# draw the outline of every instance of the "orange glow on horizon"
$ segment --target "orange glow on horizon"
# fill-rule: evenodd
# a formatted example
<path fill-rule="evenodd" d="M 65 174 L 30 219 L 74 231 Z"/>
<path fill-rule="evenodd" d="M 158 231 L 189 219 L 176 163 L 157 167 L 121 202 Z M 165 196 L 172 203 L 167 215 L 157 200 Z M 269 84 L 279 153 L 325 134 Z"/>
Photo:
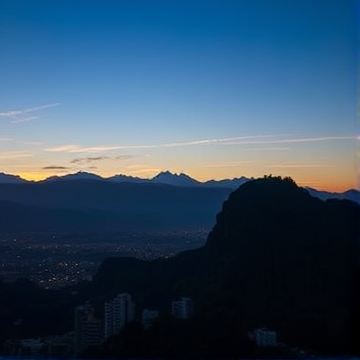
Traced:
<path fill-rule="evenodd" d="M 30 181 L 40 181 L 45 179 L 53 175 L 46 176 L 45 177 L 43 173 L 27 172 L 24 173 L 20 172 L 13 175 L 15 175 L 19 176 L 23 179 Z"/>
<path fill-rule="evenodd" d="M 359 189 L 356 179 L 342 179 L 343 181 L 334 183 L 335 181 L 330 182 L 329 179 L 307 178 L 297 178 L 294 176 L 288 175 L 294 179 L 298 186 L 314 188 L 321 191 L 336 192 L 342 192 L 346 191 L 350 189 Z M 30 181 L 41 181 L 52 176 L 62 176 L 75 173 L 77 172 L 44 174 L 43 172 L 19 172 L 13 175 L 19 176 L 24 179 Z M 204 182 L 211 179 L 217 180 L 230 179 L 242 176 L 231 176 L 223 177 L 217 176 L 206 178 L 198 177 L 186 174 L 201 182 Z M 134 176 L 138 176 L 142 178 L 152 178 L 157 174 L 152 174 L 149 176 L 139 176 L 139 174 L 129 174 L 131 173 L 123 175 Z M 97 174 L 105 178 L 115 175 L 107 173 L 106 174 L 98 173 Z M 263 177 L 261 176 L 253 176 L 254 178 Z M 251 176 L 245 175 L 241 175 L 250 178 Z M 272 174 L 273 176 L 277 176 L 277 174 Z M 178 174 L 181 172 L 175 172 Z"/>

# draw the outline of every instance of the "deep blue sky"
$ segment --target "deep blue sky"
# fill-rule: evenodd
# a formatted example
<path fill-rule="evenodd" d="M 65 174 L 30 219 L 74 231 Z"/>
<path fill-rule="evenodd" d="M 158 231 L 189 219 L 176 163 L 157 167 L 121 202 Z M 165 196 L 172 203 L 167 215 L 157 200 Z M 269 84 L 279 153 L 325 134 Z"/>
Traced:
<path fill-rule="evenodd" d="M 146 177 L 155 175 L 160 170 L 183 171 L 200 180 L 242 176 L 259 176 L 269 173 L 292 176 L 302 184 L 325 188 L 344 188 L 357 185 L 356 151 L 359 128 L 356 117 L 356 63 L 357 45 L 356 0 L 291 0 L 177 1 L 53 0 L 1 0 L 0 5 L 0 171 L 17 174 L 34 179 L 80 170 L 96 172 L 105 176 L 122 173 Z"/>

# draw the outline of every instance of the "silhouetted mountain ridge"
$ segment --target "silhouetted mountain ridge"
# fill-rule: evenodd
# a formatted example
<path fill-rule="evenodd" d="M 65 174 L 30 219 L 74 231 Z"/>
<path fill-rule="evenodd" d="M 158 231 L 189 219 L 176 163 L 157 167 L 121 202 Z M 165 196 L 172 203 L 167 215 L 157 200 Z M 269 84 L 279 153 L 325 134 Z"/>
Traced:
<path fill-rule="evenodd" d="M 96 174 L 91 173 L 87 172 L 80 171 L 78 172 L 73 174 L 69 174 L 62 176 L 53 176 L 49 177 L 44 180 L 40 181 L 43 182 L 60 181 L 79 180 L 97 180 L 101 181 L 106 179 Z"/>
<path fill-rule="evenodd" d="M 47 182 L 83 180 L 94 180 L 120 183 L 127 182 L 139 184 L 147 184 L 151 183 L 164 184 L 182 187 L 214 187 L 218 188 L 220 187 L 234 190 L 251 179 L 242 176 L 238 178 L 217 180 L 208 180 L 204 182 L 198 181 L 183 173 L 178 174 L 167 171 L 161 172 L 152 178 L 150 179 L 130 176 L 122 174 L 116 175 L 106 178 L 104 178 L 96 174 L 82 171 L 76 173 L 59 176 L 53 176 L 38 182 L 42 183 Z M 356 202 L 360 204 L 360 192 L 355 189 L 350 189 L 342 193 L 333 193 L 314 189 L 309 187 L 304 187 L 309 191 L 311 195 L 324 200 L 331 198 L 348 199 Z M 15 183 L 25 183 L 30 181 L 25 180 L 18 176 L 2 173 L 0 173 L 0 184 Z"/>
<path fill-rule="evenodd" d="M 310 194 L 311 195 L 318 198 L 322 200 L 335 199 L 344 199 L 353 201 L 359 204 L 360 204 L 360 191 L 359 191 L 355 189 L 350 189 L 342 193 L 330 192 L 324 191 L 320 191 L 309 187 L 305 187 L 305 188 Z"/>
<path fill-rule="evenodd" d="M 112 293 L 128 290 L 144 306 L 166 306 L 172 299 L 184 295 L 192 297 L 195 302 L 197 316 L 206 318 L 219 317 L 237 319 L 245 331 L 265 326 L 278 332 L 281 340 L 294 345 L 310 349 L 323 354 L 355 354 L 360 298 L 359 294 L 360 276 L 359 238 L 360 206 L 347 200 L 329 200 L 324 202 L 309 195 L 307 191 L 299 187 L 289 178 L 266 177 L 266 178 L 249 181 L 231 194 L 217 217 L 217 221 L 203 248 L 183 253 L 171 259 L 146 262 L 113 258 L 105 261 L 94 278 L 89 295 Z"/>
<path fill-rule="evenodd" d="M 12 175 L 0 172 L 0 184 L 3 183 L 24 183 L 27 181 L 21 178 L 21 177 L 16 175 Z"/>
<path fill-rule="evenodd" d="M 149 180 L 152 182 L 165 184 L 177 186 L 198 186 L 202 184 L 198 181 L 183 173 L 178 174 L 174 174 L 169 171 L 164 171 L 166 172 L 161 172 L 151 179 Z"/>
<path fill-rule="evenodd" d="M 81 231 L 85 229 L 114 231 L 123 230 L 129 231 L 166 230 L 180 230 L 206 228 L 210 229 L 215 217 L 223 202 L 232 190 L 232 186 L 246 184 L 249 180 L 243 177 L 230 180 L 212 181 L 201 183 L 184 174 L 172 174 L 168 172 L 161 173 L 153 179 L 147 180 L 119 175 L 111 179 L 104 179 L 94 174 L 82 172 L 58 178 L 54 178 L 39 182 L 28 182 L 9 175 L 3 176 L 5 182 L 0 182 L 0 201 L 9 201 L 23 206 L 16 209 L 6 211 L 6 202 L 1 205 L 5 215 L 0 223 L 0 232 L 27 231 L 43 231 L 50 228 L 53 223 L 53 231 Z M 354 189 L 341 194 L 321 192 L 311 189 L 306 189 L 311 195 L 322 199 L 337 198 L 347 198 L 360 203 L 360 193 Z"/>

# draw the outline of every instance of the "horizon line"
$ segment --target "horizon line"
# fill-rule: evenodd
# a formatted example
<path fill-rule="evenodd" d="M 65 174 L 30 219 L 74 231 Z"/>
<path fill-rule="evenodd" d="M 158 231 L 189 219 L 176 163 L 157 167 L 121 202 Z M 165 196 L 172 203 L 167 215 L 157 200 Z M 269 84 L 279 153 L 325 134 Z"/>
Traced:
<path fill-rule="evenodd" d="M 257 177 L 250 177 L 242 176 L 230 178 L 226 178 L 216 179 L 212 178 L 202 181 L 196 179 L 185 173 L 181 172 L 173 172 L 169 170 L 162 170 L 152 177 L 144 178 L 136 176 L 121 174 L 123 173 L 112 175 L 105 177 L 96 173 L 85 171 L 80 170 L 75 172 L 64 173 L 64 175 L 53 175 L 37 180 L 27 179 L 17 174 L 13 174 L 5 173 L 0 171 L 0 175 L 4 175 L 13 176 L 30 183 L 36 183 L 43 182 L 52 178 L 62 178 L 70 175 L 85 174 L 93 175 L 100 178 L 99 181 L 104 180 L 106 181 L 116 176 L 122 176 L 127 177 L 131 179 L 137 179 L 147 181 L 151 181 L 159 175 L 163 173 L 169 173 L 176 176 L 184 175 L 188 177 L 196 182 L 200 185 L 203 185 L 210 181 L 214 181 L 218 182 L 226 180 L 233 180 L 245 178 L 247 181 L 264 178 L 266 176 L 279 177 L 283 179 L 288 177 L 294 180 L 298 187 L 304 188 L 315 189 L 313 190 L 337 194 L 341 194 L 349 190 L 353 190 L 360 191 L 356 188 L 347 188 L 346 190 L 336 191 L 332 191 L 327 189 L 323 190 L 307 185 L 299 185 L 299 183 L 303 183 L 303 181 L 296 181 L 290 176 L 285 176 L 270 174 L 265 174 L 261 176 Z M 93 180 L 91 179 L 82 179 L 85 180 Z"/>

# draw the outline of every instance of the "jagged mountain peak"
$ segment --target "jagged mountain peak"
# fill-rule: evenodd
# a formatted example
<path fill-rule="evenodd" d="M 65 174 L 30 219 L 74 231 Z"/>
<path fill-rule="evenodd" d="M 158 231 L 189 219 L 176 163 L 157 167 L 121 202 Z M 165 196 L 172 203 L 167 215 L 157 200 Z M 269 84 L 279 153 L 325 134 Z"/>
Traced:
<path fill-rule="evenodd" d="M 147 182 L 150 180 L 137 177 L 131 176 L 123 174 L 117 174 L 106 179 L 107 181 L 120 182 L 129 182 L 140 183 Z"/>
<path fill-rule="evenodd" d="M 173 173 L 169 171 L 163 171 L 158 174 L 151 179 L 152 182 L 165 184 L 179 186 L 192 186 L 200 184 L 198 181 L 192 178 L 186 174 L 182 173 L 176 174 L 178 173 Z"/>
<path fill-rule="evenodd" d="M 153 179 L 157 178 L 166 177 L 173 177 L 178 178 L 176 177 L 181 177 L 192 178 L 186 174 L 181 172 L 181 173 L 172 172 L 168 170 L 164 170 L 166 171 L 162 171 L 153 177 Z"/>

